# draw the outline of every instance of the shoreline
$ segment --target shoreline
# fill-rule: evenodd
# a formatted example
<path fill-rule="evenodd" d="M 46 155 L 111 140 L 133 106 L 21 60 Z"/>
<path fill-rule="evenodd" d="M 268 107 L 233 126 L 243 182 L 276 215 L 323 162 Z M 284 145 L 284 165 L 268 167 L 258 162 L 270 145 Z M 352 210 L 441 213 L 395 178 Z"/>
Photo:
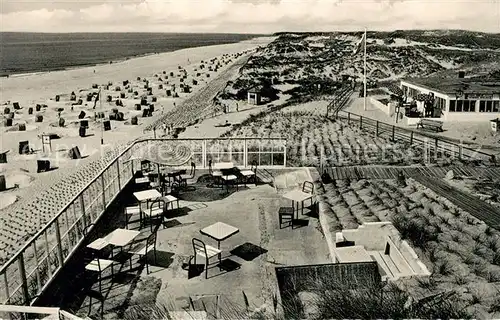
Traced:
<path fill-rule="evenodd" d="M 134 59 L 157 55 L 174 52 L 187 49 L 205 47 L 225 45 L 240 43 L 248 41 L 257 40 L 263 37 L 256 37 L 254 38 L 237 42 L 233 42 L 221 44 L 205 46 L 203 44 L 191 46 L 183 48 L 164 51 L 139 54 L 128 56 L 107 61 L 108 62 L 88 63 L 80 64 L 64 66 L 39 70 L 35 70 L 26 72 L 22 71 L 16 71 L 9 73 L 8 72 L 0 74 L 0 78 L 12 78 L 23 77 L 42 74 L 49 73 L 74 70 L 84 68 L 115 64 Z"/>
<path fill-rule="evenodd" d="M 111 64 L 107 63 L 90 66 L 80 66 L 68 69 L 48 72 L 29 73 L 22 76 L 8 77 L 0 77 L 0 106 L 9 101 L 17 101 L 21 104 L 35 104 L 51 98 L 58 94 L 68 94 L 73 91 L 89 87 L 94 83 L 120 82 L 126 79 L 132 79 L 152 73 L 161 72 L 161 68 L 171 71 L 173 61 L 177 61 L 179 65 L 188 65 L 197 63 L 204 57 L 216 55 L 221 51 L 232 53 L 238 51 L 242 46 L 257 47 L 259 43 L 265 44 L 275 37 L 259 37 L 238 42 L 226 44 L 192 47 L 166 52 L 138 56 L 116 62 Z M 39 96 L 33 96 L 33 91 L 38 88 L 43 88 Z M 83 82 L 87 81 L 86 85 L 82 86 Z M 34 99 L 24 98 L 30 96 Z"/>

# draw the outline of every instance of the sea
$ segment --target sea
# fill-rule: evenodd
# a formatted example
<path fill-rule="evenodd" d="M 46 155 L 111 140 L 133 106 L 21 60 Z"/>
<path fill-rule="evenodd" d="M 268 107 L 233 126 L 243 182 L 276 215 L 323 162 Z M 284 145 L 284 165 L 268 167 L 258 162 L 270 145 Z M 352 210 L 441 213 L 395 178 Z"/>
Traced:
<path fill-rule="evenodd" d="M 34 33 L 0 32 L 0 76 L 8 76 L 18 74 L 52 71 L 119 61 L 134 57 L 177 50 L 185 48 L 233 43 L 254 38 L 261 35 L 250 34 L 164 33 Z"/>

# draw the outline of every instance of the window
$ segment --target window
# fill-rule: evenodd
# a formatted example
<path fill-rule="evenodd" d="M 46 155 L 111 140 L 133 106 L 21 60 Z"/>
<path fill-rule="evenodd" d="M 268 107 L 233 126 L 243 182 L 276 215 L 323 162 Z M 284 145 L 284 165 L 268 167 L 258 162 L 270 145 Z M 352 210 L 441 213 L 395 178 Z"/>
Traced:
<path fill-rule="evenodd" d="M 456 108 L 456 112 L 462 112 L 463 108 L 463 100 L 457 100 Z"/>
<path fill-rule="evenodd" d="M 481 100 L 479 106 L 479 112 L 485 112 L 485 108 L 486 104 L 485 101 Z"/>
<path fill-rule="evenodd" d="M 486 112 L 492 112 L 492 109 L 493 101 L 489 100 L 490 101 L 486 101 Z"/>
<path fill-rule="evenodd" d="M 469 110 L 470 102 L 468 100 L 464 100 L 463 103 L 463 112 L 469 112 Z"/>
<path fill-rule="evenodd" d="M 450 104 L 449 111 L 451 112 L 455 112 L 456 106 L 456 101 L 454 100 L 450 100 Z"/>
<path fill-rule="evenodd" d="M 468 111 L 472 112 L 476 112 L 475 106 L 476 104 L 476 100 L 471 100 L 470 103 L 470 110 Z"/>
<path fill-rule="evenodd" d="M 496 100 L 498 101 L 493 101 L 493 112 L 500 112 L 500 101 Z"/>

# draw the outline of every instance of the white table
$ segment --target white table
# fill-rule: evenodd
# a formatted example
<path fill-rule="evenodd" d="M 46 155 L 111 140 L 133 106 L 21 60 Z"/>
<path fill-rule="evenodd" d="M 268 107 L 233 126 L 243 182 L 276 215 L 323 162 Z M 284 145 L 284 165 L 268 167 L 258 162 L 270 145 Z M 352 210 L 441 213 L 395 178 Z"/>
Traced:
<path fill-rule="evenodd" d="M 98 238 L 91 243 L 87 245 L 87 248 L 93 249 L 94 250 L 99 251 L 103 249 L 110 244 L 103 238 Z"/>
<path fill-rule="evenodd" d="M 224 169 L 231 169 L 235 167 L 233 163 L 231 162 L 221 162 L 219 163 L 215 163 L 214 165 L 214 169 L 219 169 L 217 170 Z"/>
<path fill-rule="evenodd" d="M 148 190 L 141 191 L 135 192 L 133 193 L 134 197 L 138 200 L 139 204 L 140 212 L 140 222 L 142 225 L 142 218 L 143 214 L 142 207 L 142 202 L 147 201 L 146 207 L 147 206 L 148 206 L 149 201 L 152 200 L 159 198 L 162 196 L 160 192 L 158 190 L 154 189 L 150 189 Z"/>
<path fill-rule="evenodd" d="M 108 243 L 114 246 L 119 247 L 123 247 L 131 243 L 133 239 L 134 239 L 141 233 L 139 232 L 140 231 L 117 228 L 119 229 L 116 229 L 105 237 L 104 240 Z"/>
<path fill-rule="evenodd" d="M 216 223 L 202 229 L 200 231 L 201 234 L 208 236 L 217 241 L 218 245 L 217 249 L 220 249 L 220 242 L 226 239 L 239 232 L 239 229 L 230 225 L 226 224 L 222 222 L 216 222 Z"/>
<path fill-rule="evenodd" d="M 161 193 L 155 189 L 150 189 L 148 190 L 141 191 L 135 192 L 133 193 L 134 197 L 140 202 L 142 202 L 152 200 L 161 197 Z"/>
<path fill-rule="evenodd" d="M 141 178 L 136 178 L 135 181 L 136 184 L 142 184 L 149 183 L 150 181 L 148 177 L 145 177 Z"/>
<path fill-rule="evenodd" d="M 304 201 L 311 199 L 313 196 L 312 194 L 303 192 L 303 191 L 297 189 L 284 193 L 283 197 L 287 199 L 292 201 L 292 206 L 293 210 L 298 212 L 298 203 L 302 203 L 302 214 L 303 212 L 303 205 Z M 297 208 L 295 208 L 295 204 L 297 201 Z"/>
<path fill-rule="evenodd" d="M 226 185 L 226 188 L 229 193 L 229 184 L 231 181 L 235 181 L 237 180 L 237 176 L 233 175 L 224 175 L 220 178 L 223 179 Z M 238 183 L 236 183 L 236 188 L 238 192 Z"/>

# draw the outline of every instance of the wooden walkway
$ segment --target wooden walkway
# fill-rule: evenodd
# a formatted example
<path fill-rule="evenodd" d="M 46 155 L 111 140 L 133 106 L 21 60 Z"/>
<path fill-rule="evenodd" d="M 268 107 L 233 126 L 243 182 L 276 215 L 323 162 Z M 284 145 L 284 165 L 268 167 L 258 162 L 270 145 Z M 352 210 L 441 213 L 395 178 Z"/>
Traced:
<path fill-rule="evenodd" d="M 431 190 L 444 197 L 457 206 L 466 211 L 478 219 L 483 220 L 487 225 L 500 231 L 500 210 L 476 197 L 462 191 L 451 186 L 442 180 L 417 174 L 413 174 L 411 177 Z"/>
<path fill-rule="evenodd" d="M 453 170 L 455 176 L 460 176 L 471 177 L 479 179 L 488 179 L 500 181 L 500 167 L 467 167 L 461 166 L 439 167 L 422 167 L 376 166 L 353 166 L 351 167 L 330 167 L 326 168 L 327 171 L 334 180 L 343 179 L 395 179 L 401 171 L 407 176 L 420 176 L 437 178 L 439 179 L 444 177 L 448 171 Z"/>

